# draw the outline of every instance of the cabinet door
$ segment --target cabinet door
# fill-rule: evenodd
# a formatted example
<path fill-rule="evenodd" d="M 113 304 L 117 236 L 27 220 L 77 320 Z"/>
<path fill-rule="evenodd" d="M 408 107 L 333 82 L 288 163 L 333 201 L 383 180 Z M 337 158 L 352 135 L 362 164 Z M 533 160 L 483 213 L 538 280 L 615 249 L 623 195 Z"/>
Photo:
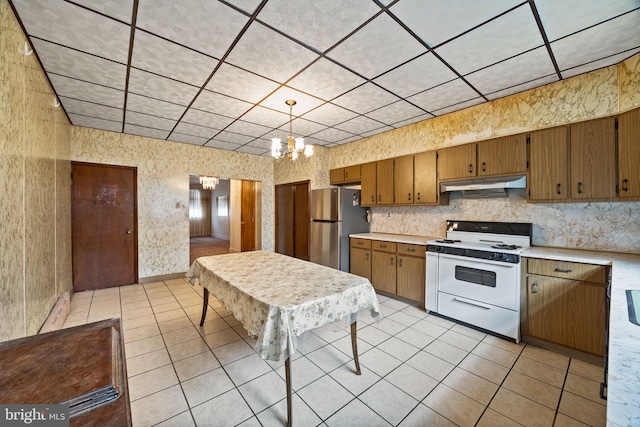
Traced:
<path fill-rule="evenodd" d="M 377 197 L 376 201 L 378 205 L 389 205 L 393 204 L 393 177 L 394 179 L 393 170 L 393 159 L 389 159 L 376 162 L 376 183 Z"/>
<path fill-rule="evenodd" d="M 359 165 L 355 165 L 353 166 L 345 167 L 344 170 L 344 181 L 348 183 L 356 182 L 360 182 L 361 180 L 361 166 Z"/>
<path fill-rule="evenodd" d="M 405 156 L 394 159 L 393 173 L 394 175 L 393 181 L 394 193 L 394 204 L 414 204 L 414 155 L 409 156 Z"/>
<path fill-rule="evenodd" d="M 529 194 L 529 199 L 533 201 L 540 200 L 562 200 L 568 198 L 568 150 L 569 146 L 567 136 L 568 129 L 564 127 L 557 127 L 530 133 L 530 163 L 528 180 Z"/>
<path fill-rule="evenodd" d="M 397 295 L 420 303 L 422 307 L 425 301 L 425 270 L 426 260 L 423 256 L 422 258 L 398 255 L 397 276 Z"/>
<path fill-rule="evenodd" d="M 439 194 L 436 173 L 437 155 L 436 151 L 424 152 L 414 155 L 414 204 L 424 204 L 437 203 Z"/>
<path fill-rule="evenodd" d="M 438 176 L 440 180 L 474 177 L 476 176 L 476 143 L 468 144 L 446 148 L 438 151 Z"/>
<path fill-rule="evenodd" d="M 640 108 L 623 114 L 618 117 L 618 144 L 619 166 L 619 195 L 621 199 L 634 198 L 640 198 L 640 158 Z"/>
<path fill-rule="evenodd" d="M 527 278 L 528 294 L 527 301 L 529 334 L 533 337 L 596 355 L 603 356 L 605 348 L 605 331 L 606 327 L 605 298 L 606 287 L 578 281 L 540 276 L 530 276 Z"/>
<path fill-rule="evenodd" d="M 371 282 L 374 288 L 378 290 L 392 294 L 396 294 L 396 254 L 387 252 L 372 251 Z"/>
<path fill-rule="evenodd" d="M 350 251 L 350 273 L 366 278 L 371 282 L 371 250 L 364 249 L 352 247 Z"/>
<path fill-rule="evenodd" d="M 343 168 L 336 168 L 338 169 L 334 169 L 330 170 L 330 184 L 335 185 L 335 184 L 339 184 L 344 182 L 345 174 L 345 169 Z"/>
<path fill-rule="evenodd" d="M 496 175 L 519 174 L 526 173 L 526 134 L 520 134 L 477 143 L 478 145 L 478 176 Z"/>
<path fill-rule="evenodd" d="M 376 199 L 377 200 L 376 196 L 377 180 L 376 174 L 377 170 L 376 163 L 372 161 L 372 163 L 363 164 L 361 167 L 361 204 L 365 206 L 377 205 Z"/>
<path fill-rule="evenodd" d="M 570 125 L 570 147 L 571 185 L 570 198 L 578 199 L 585 198 L 615 198 L 617 181 L 616 172 L 616 155 L 615 118 L 607 118 Z"/>

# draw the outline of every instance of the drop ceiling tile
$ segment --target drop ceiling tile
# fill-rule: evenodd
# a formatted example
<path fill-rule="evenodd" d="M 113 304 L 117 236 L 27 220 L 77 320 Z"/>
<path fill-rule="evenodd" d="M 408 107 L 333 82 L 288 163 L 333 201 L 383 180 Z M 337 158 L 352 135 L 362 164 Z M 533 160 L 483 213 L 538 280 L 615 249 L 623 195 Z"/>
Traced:
<path fill-rule="evenodd" d="M 111 87 L 117 89 L 124 90 L 126 77 L 126 66 L 115 62 L 111 61 L 38 39 L 32 38 L 31 42 L 47 72 L 87 81 L 93 83 Z"/>
<path fill-rule="evenodd" d="M 247 145 L 239 147 L 237 150 L 234 151 L 245 153 L 247 154 L 260 155 L 270 154 L 270 149 L 268 150 Z"/>
<path fill-rule="evenodd" d="M 363 137 L 367 137 L 385 132 L 389 131 L 394 129 L 394 127 L 388 126 L 383 126 L 383 127 L 361 134 Z"/>
<path fill-rule="evenodd" d="M 126 124 L 129 124 L 162 130 L 170 131 L 176 126 L 176 121 L 162 118 L 152 115 L 140 113 L 132 111 L 127 111 L 125 118 Z"/>
<path fill-rule="evenodd" d="M 461 102 L 441 109 L 440 109 L 433 112 L 434 115 L 439 116 L 452 112 L 464 109 L 473 106 L 480 104 L 485 102 L 483 98 L 480 97 Z"/>
<path fill-rule="evenodd" d="M 399 98 L 385 90 L 371 83 L 367 83 L 339 97 L 331 102 L 335 104 L 351 110 L 360 114 L 364 114 L 399 100 Z"/>
<path fill-rule="evenodd" d="M 366 2 L 355 0 L 325 0 L 321 1 L 311 0 L 270 0 L 258 15 L 258 19 L 275 28 L 281 29 L 288 35 L 322 53 L 346 36 L 381 10 L 372 2 Z"/>
<path fill-rule="evenodd" d="M 355 118 L 339 124 L 335 126 L 335 128 L 355 134 L 361 134 L 383 126 L 383 124 L 377 121 L 364 116 L 360 116 Z"/>
<path fill-rule="evenodd" d="M 207 142 L 205 146 L 215 148 L 226 150 L 233 151 L 240 147 L 241 145 L 215 139 L 208 142 Z"/>
<path fill-rule="evenodd" d="M 121 122 L 112 121 L 103 119 L 79 115 L 73 114 L 68 114 L 71 121 L 74 126 L 79 126 L 104 130 L 116 132 L 122 132 L 122 126 Z"/>
<path fill-rule="evenodd" d="M 332 126 L 358 116 L 358 114 L 333 104 L 327 103 L 304 115 L 304 118 L 327 126 Z"/>
<path fill-rule="evenodd" d="M 294 119 L 292 123 L 293 131 L 294 136 L 299 135 L 306 136 L 324 130 L 327 126 L 307 120 L 300 118 Z M 289 132 L 289 123 L 281 125 L 280 129 L 286 132 Z"/>
<path fill-rule="evenodd" d="M 545 76 L 551 75 L 556 72 L 547 50 L 544 46 L 534 50 L 475 72 L 465 76 L 466 80 L 482 93 L 491 93 Z"/>
<path fill-rule="evenodd" d="M 124 101 L 124 92 L 119 90 L 73 79 L 54 74 L 49 74 L 48 76 L 57 95 L 109 106 L 122 109 Z"/>
<path fill-rule="evenodd" d="M 179 104 L 186 106 L 190 104 L 200 88 L 194 86 L 134 68 L 131 67 L 129 81 L 129 92 Z"/>
<path fill-rule="evenodd" d="M 261 2 L 261 0 L 227 0 L 227 2 L 235 6 L 245 12 L 249 14 L 253 14 L 256 9 Z"/>
<path fill-rule="evenodd" d="M 631 49 L 619 54 L 610 56 L 602 59 L 587 63 L 583 65 L 568 69 L 561 72 L 564 79 L 568 78 L 584 73 L 592 71 L 597 69 L 606 67 L 611 65 L 616 64 L 640 52 L 640 49 Z"/>
<path fill-rule="evenodd" d="M 310 50 L 269 29 L 258 22 L 253 22 L 245 34 L 227 57 L 226 62 L 233 64 L 279 82 L 283 83 L 316 59 L 317 55 Z"/>
<path fill-rule="evenodd" d="M 313 135 L 312 137 L 328 142 L 336 142 L 353 136 L 353 134 L 348 132 L 333 128 L 328 128 Z"/>
<path fill-rule="evenodd" d="M 222 131 L 215 136 L 215 140 L 219 141 L 223 141 L 235 144 L 242 145 L 246 144 L 255 139 L 255 137 L 244 135 L 239 134 L 230 132 Z"/>
<path fill-rule="evenodd" d="M 326 100 L 330 100 L 366 82 L 367 81 L 348 70 L 326 59 L 322 58 L 316 62 L 288 83 L 289 86 L 314 95 Z"/>
<path fill-rule="evenodd" d="M 187 134 L 185 135 L 196 136 L 207 140 L 211 138 L 219 132 L 219 130 L 208 127 L 196 125 L 184 122 L 179 122 L 176 126 L 173 133 Z"/>
<path fill-rule="evenodd" d="M 637 0 L 617 0 L 613 1 L 591 0 L 565 0 L 561 1 L 553 0 L 536 0 L 535 3 L 547 36 L 550 41 L 554 41 L 570 34 L 601 22 L 628 11 L 636 8 L 640 5 Z M 566 11 L 571 11 L 569 20 Z"/>
<path fill-rule="evenodd" d="M 227 127 L 225 131 L 256 137 L 259 137 L 265 134 L 271 130 L 271 128 L 248 122 L 240 120 L 237 120 Z"/>
<path fill-rule="evenodd" d="M 218 129 L 222 129 L 232 123 L 234 119 L 226 116 L 211 113 L 191 108 L 185 113 L 181 121 L 191 124 Z"/>
<path fill-rule="evenodd" d="M 640 10 L 638 10 L 565 38 L 552 43 L 551 47 L 560 69 L 564 70 L 597 60 L 610 55 L 640 46 Z"/>
<path fill-rule="evenodd" d="M 405 101 L 399 101 L 376 110 L 367 113 L 367 117 L 374 119 L 384 124 L 390 125 L 393 123 L 409 119 L 425 113 L 424 111 Z"/>
<path fill-rule="evenodd" d="M 129 43 L 130 27 L 114 20 L 92 12 L 68 2 L 44 0 L 14 0 L 13 3 L 29 35 L 37 37 L 123 63 L 127 63 Z"/>
<path fill-rule="evenodd" d="M 363 138 L 362 136 L 356 135 L 337 142 L 336 143 L 332 143 L 330 144 L 340 145 L 358 140 Z"/>
<path fill-rule="evenodd" d="M 150 32 L 203 53 L 219 58 L 223 56 L 249 19 L 245 15 L 218 1 L 174 0 L 155 0 L 151 1 L 141 1 L 138 10 L 136 26 Z"/>
<path fill-rule="evenodd" d="M 110 120 L 118 122 L 121 122 L 123 117 L 123 112 L 121 109 L 78 100 L 65 97 L 59 97 L 59 100 L 68 114 L 77 114 L 102 119 Z"/>
<path fill-rule="evenodd" d="M 414 94 L 457 78 L 457 75 L 452 71 L 432 53 L 427 53 L 375 79 L 374 82 L 403 98 Z"/>
<path fill-rule="evenodd" d="M 184 106 L 179 105 L 146 97 L 130 93 L 129 94 L 127 100 L 127 110 L 153 115 L 176 121 L 181 117 L 185 110 Z"/>
<path fill-rule="evenodd" d="M 395 128 L 397 128 L 409 125 L 435 117 L 431 114 L 426 113 L 412 118 L 410 119 L 391 124 Z"/>
<path fill-rule="evenodd" d="M 192 84 L 201 87 L 219 62 L 215 59 L 139 30 L 135 32 L 134 43 L 131 65 L 137 68 L 156 73 L 180 81 Z"/>
<path fill-rule="evenodd" d="M 436 110 L 443 108 L 478 97 L 478 94 L 461 79 L 457 79 L 408 98 L 407 100 L 425 110 L 432 113 Z"/>
<path fill-rule="evenodd" d="M 277 128 L 289 122 L 289 115 L 281 112 L 268 109 L 260 106 L 256 106 L 248 112 L 242 116 L 243 120 L 272 128 Z"/>
<path fill-rule="evenodd" d="M 100 0 L 75 0 L 77 3 L 104 14 L 123 21 L 130 24 L 133 11 L 133 0 L 112 0 L 108 1 Z"/>
<path fill-rule="evenodd" d="M 475 0 L 456 0 L 452 2 L 444 2 L 440 0 L 402 0 L 391 6 L 390 11 L 395 15 L 426 43 L 433 47 L 438 45 L 490 19 L 519 4 L 521 0 L 494 0 L 487 2 L 483 2 Z"/>
<path fill-rule="evenodd" d="M 124 133 L 164 140 L 166 139 L 169 133 L 168 131 L 161 130 L 134 125 L 126 124 L 124 129 Z"/>
<path fill-rule="evenodd" d="M 173 141 L 186 143 L 196 145 L 204 146 L 207 142 L 209 138 L 205 138 L 191 135 L 184 134 L 176 132 L 172 132 L 167 139 Z"/>
<path fill-rule="evenodd" d="M 456 70 L 463 75 L 495 63 L 539 46 L 543 45 L 543 40 L 530 7 L 527 2 L 516 9 L 458 38 L 447 43 L 436 49 L 437 53 Z"/>
<path fill-rule="evenodd" d="M 308 137 L 310 138 L 305 138 L 305 145 L 320 146 L 328 146 L 328 144 L 333 144 L 326 141 L 324 141 L 314 138 Z M 359 137 L 354 137 L 357 138 Z"/>
<path fill-rule="evenodd" d="M 381 14 L 352 36 L 328 53 L 329 57 L 348 67 L 354 71 L 368 78 L 373 78 L 385 72 L 422 53 L 427 49 L 415 39 L 386 14 Z"/>
<path fill-rule="evenodd" d="M 228 64 L 223 63 L 208 83 L 205 88 L 209 90 L 240 99 L 253 103 L 257 103 L 280 86 L 280 84 Z"/>
<path fill-rule="evenodd" d="M 279 111 L 288 115 L 290 111 L 290 108 L 285 101 L 291 99 L 296 101 L 296 104 L 293 106 L 292 111 L 293 116 L 299 116 L 315 108 L 324 103 L 323 100 L 307 95 L 288 87 L 284 86 L 268 97 L 259 104 L 264 107 Z"/>
<path fill-rule="evenodd" d="M 203 90 L 198 96 L 191 107 L 209 112 L 234 117 L 236 117 L 246 112 L 253 105 L 230 97 L 205 90 Z"/>
<path fill-rule="evenodd" d="M 554 72 L 554 74 L 546 76 L 511 87 L 506 88 L 492 93 L 484 94 L 490 100 L 496 99 L 537 87 L 547 84 L 555 82 L 559 80 L 558 76 Z"/>
<path fill-rule="evenodd" d="M 262 138 L 259 138 L 247 144 L 247 146 L 252 146 L 250 147 L 258 148 L 264 150 L 270 150 L 271 148 L 271 144 L 272 144 L 271 140 Z"/>

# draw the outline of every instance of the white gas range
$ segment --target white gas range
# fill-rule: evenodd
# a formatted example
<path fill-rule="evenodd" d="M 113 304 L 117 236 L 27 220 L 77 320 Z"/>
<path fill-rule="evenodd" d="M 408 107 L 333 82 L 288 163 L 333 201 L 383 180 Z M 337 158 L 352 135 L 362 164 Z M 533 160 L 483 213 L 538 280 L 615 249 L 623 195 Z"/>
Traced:
<path fill-rule="evenodd" d="M 528 223 L 510 223 L 449 220 L 447 224 L 446 239 L 427 241 L 426 280 L 426 310 L 505 336 L 519 342 L 520 338 L 520 310 L 521 258 L 520 253 L 531 245 L 532 225 Z"/>

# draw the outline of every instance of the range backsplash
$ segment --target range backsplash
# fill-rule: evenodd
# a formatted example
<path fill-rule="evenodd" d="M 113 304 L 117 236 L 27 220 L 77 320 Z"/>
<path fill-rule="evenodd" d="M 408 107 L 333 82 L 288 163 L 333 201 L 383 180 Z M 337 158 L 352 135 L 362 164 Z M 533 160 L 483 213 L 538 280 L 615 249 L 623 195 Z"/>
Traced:
<path fill-rule="evenodd" d="M 461 198 L 453 194 L 448 206 L 396 207 L 372 207 L 372 232 L 444 237 L 445 233 L 445 224 L 448 219 L 514 222 L 533 222 L 533 245 L 562 247 L 628 253 L 640 253 L 640 202 L 612 203 L 614 202 L 586 203 L 532 204 L 526 202 L 524 190 L 509 190 L 510 197 L 478 200 Z"/>

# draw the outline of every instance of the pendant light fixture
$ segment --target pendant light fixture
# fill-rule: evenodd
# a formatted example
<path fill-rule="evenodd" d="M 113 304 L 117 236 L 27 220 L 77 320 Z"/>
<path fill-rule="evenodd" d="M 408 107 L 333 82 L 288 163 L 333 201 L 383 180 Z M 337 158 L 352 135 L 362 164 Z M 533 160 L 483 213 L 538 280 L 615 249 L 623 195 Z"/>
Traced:
<path fill-rule="evenodd" d="M 271 153 L 273 158 L 280 160 L 287 158 L 293 162 L 297 160 L 306 161 L 313 155 L 313 146 L 308 144 L 304 145 L 304 138 L 300 137 L 296 138 L 293 137 L 292 128 L 292 109 L 295 104 L 296 106 L 296 101 L 290 99 L 285 101 L 286 105 L 288 105 L 290 110 L 289 114 L 290 116 L 288 141 L 285 149 L 283 149 L 280 138 L 272 138 L 272 142 Z"/>
<path fill-rule="evenodd" d="M 200 176 L 199 180 L 204 190 L 214 190 L 219 182 L 219 178 L 215 177 L 204 176 Z"/>

